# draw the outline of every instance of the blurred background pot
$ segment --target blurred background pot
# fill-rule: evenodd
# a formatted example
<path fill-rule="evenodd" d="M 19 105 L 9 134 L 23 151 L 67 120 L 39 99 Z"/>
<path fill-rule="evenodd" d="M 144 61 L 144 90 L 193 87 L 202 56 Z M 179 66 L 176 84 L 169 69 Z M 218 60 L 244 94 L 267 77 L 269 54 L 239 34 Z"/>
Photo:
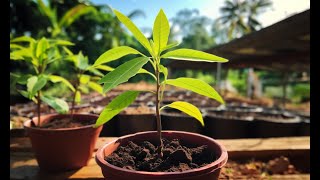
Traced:
<path fill-rule="evenodd" d="M 184 131 L 197 133 L 202 134 L 203 132 L 203 128 L 200 122 L 196 119 L 178 110 L 174 109 L 164 109 L 161 113 L 162 130 L 171 130 Z"/>
<path fill-rule="evenodd" d="M 142 106 L 129 106 L 122 112 L 116 116 L 116 119 L 118 136 L 121 136 L 134 133 L 145 131 L 152 131 L 156 130 L 156 124 L 155 109 L 154 107 Z"/>
<path fill-rule="evenodd" d="M 260 113 L 257 113 L 251 126 L 252 133 L 256 138 L 277 137 L 281 137 L 298 136 L 299 132 L 299 126 L 301 125 L 301 121 L 299 117 L 289 112 L 281 110 L 273 110 L 267 109 Z"/>

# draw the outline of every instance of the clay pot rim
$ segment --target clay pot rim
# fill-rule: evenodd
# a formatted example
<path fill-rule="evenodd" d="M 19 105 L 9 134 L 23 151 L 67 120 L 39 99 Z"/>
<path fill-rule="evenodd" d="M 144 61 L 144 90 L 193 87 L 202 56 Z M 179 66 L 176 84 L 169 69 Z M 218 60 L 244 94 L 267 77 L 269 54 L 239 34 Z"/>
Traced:
<path fill-rule="evenodd" d="M 68 131 L 83 130 L 81 129 L 93 128 L 94 124 L 90 125 L 82 126 L 81 127 L 67 128 L 49 129 L 45 128 L 31 127 L 31 121 L 33 121 L 39 117 L 35 117 L 31 119 L 24 122 L 23 125 L 24 129 L 27 129 L 35 131 L 50 132 L 55 132 Z M 50 119 L 56 117 L 67 117 L 72 115 L 70 114 L 63 114 L 53 113 L 51 114 L 41 115 L 42 118 Z M 95 114 L 83 114 L 75 113 L 74 116 L 89 116 L 98 118 L 99 116 Z"/>
<path fill-rule="evenodd" d="M 184 171 L 180 172 L 157 172 L 139 171 L 126 169 L 115 166 L 109 163 L 105 160 L 104 159 L 104 149 L 108 146 L 118 141 L 120 140 L 118 139 L 123 139 L 138 135 L 153 133 L 157 133 L 157 131 L 146 131 L 144 132 L 140 132 L 123 136 L 104 145 L 97 150 L 95 157 L 97 164 L 102 167 L 102 166 L 106 166 L 112 169 L 114 169 L 118 171 L 123 171 L 127 173 L 138 175 L 154 175 L 159 177 L 163 176 L 178 175 L 187 175 L 191 173 L 204 172 L 208 173 L 205 171 L 210 169 L 210 172 L 222 167 L 227 163 L 228 155 L 226 148 L 220 143 L 216 140 L 212 138 L 202 135 L 195 133 L 188 132 L 182 131 L 162 131 L 162 133 L 166 133 L 171 134 L 169 133 L 187 134 L 204 138 L 212 142 L 217 145 L 220 149 L 221 150 L 221 154 L 219 158 L 211 163 L 205 166 L 198 168 Z"/>

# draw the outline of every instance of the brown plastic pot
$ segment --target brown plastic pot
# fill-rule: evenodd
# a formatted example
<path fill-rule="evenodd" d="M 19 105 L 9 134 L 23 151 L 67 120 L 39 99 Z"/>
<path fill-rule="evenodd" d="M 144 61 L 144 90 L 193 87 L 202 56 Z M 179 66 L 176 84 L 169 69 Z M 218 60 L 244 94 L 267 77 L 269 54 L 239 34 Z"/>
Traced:
<path fill-rule="evenodd" d="M 130 141 L 146 141 L 157 142 L 158 138 L 158 135 L 156 131 L 150 131 L 148 132 L 143 132 L 120 137 L 120 138 L 109 143 L 99 148 L 96 154 L 95 158 L 97 163 L 101 168 L 104 177 L 109 180 L 130 180 L 134 179 L 153 180 L 207 180 L 215 180 L 219 177 L 221 169 L 226 163 L 228 159 L 228 155 L 226 150 L 224 146 L 212 138 L 194 133 L 179 131 L 163 131 L 162 134 L 163 137 L 169 139 L 179 139 L 189 144 L 194 144 L 195 146 L 206 145 L 213 151 L 215 152 L 218 159 L 215 161 L 207 165 L 200 168 L 185 171 L 181 172 L 155 172 L 137 171 L 125 169 L 112 165 L 106 161 L 105 161 L 104 157 L 109 155 L 115 151 L 119 146 L 126 145 Z"/>
<path fill-rule="evenodd" d="M 32 148 L 35 153 L 36 158 L 39 165 L 40 169 L 47 171 L 61 171 L 77 169 L 82 167 L 86 165 L 92 156 L 96 142 L 102 127 L 94 128 L 90 125 L 79 127 L 74 128 L 52 129 L 39 128 L 31 126 L 31 120 L 29 120 L 24 123 L 24 127 L 27 133 L 31 140 Z M 67 117 L 71 115 L 50 114 L 48 115 L 41 116 L 41 120 L 40 124 L 44 123 L 53 119 Z M 74 114 L 74 118 L 78 120 L 84 121 L 88 120 L 97 119 L 98 117 L 97 115 L 87 114 Z M 37 118 L 33 118 L 32 121 L 37 125 Z"/>

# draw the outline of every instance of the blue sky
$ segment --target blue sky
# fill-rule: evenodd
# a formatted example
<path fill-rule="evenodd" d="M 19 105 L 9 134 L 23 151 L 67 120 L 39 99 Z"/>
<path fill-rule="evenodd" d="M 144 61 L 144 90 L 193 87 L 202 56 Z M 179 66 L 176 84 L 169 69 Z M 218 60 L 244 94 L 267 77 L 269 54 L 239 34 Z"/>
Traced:
<path fill-rule="evenodd" d="M 225 0 L 92 0 L 93 3 L 98 4 L 107 4 L 125 14 L 128 14 L 132 11 L 136 9 L 140 9 L 144 11 L 147 17 L 145 18 L 137 18 L 132 21 L 140 28 L 147 27 L 152 28 L 154 20 L 160 8 L 164 10 L 166 14 L 169 19 L 175 16 L 175 15 L 179 10 L 187 8 L 190 9 L 196 8 L 200 11 L 200 15 L 204 15 L 209 17 L 212 19 L 218 18 L 220 14 L 219 9 L 223 4 Z M 264 27 L 268 26 L 285 18 L 293 14 L 298 13 L 310 8 L 310 0 L 273 0 L 273 6 L 270 10 L 259 17 Z"/>

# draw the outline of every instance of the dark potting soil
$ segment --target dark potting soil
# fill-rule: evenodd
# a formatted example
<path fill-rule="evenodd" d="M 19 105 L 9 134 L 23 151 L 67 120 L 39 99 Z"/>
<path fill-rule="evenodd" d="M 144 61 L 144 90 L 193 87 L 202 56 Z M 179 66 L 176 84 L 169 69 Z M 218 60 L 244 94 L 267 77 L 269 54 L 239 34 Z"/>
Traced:
<path fill-rule="evenodd" d="M 40 128 L 54 129 L 65 128 L 73 128 L 80 127 L 88 125 L 92 125 L 95 124 L 95 120 L 94 119 L 90 120 L 81 120 L 81 121 L 76 119 L 72 119 L 68 117 L 67 118 L 59 119 L 53 119 L 46 123 L 42 124 Z"/>
<path fill-rule="evenodd" d="M 131 141 L 125 146 L 121 146 L 114 152 L 110 155 L 105 157 L 105 160 L 111 164 L 122 168 L 139 171 L 160 172 L 179 172 L 202 167 L 216 160 L 217 158 L 214 152 L 210 151 L 206 145 L 195 147 L 190 146 L 181 142 L 177 139 L 169 140 L 163 138 L 163 158 L 159 157 L 157 151 L 157 146 L 153 144 L 148 141 L 144 141 L 140 143 L 136 143 Z"/>

